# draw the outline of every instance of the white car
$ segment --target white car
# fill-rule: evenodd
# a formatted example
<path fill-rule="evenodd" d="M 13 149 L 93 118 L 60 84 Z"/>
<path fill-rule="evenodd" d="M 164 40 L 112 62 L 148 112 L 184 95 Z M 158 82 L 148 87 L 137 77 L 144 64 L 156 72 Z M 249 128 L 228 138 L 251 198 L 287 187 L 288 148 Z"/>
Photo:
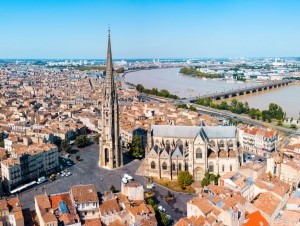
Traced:
<path fill-rule="evenodd" d="M 70 172 L 68 172 L 67 175 L 68 176 L 72 175 L 72 173 Z"/>
<path fill-rule="evenodd" d="M 161 207 L 163 206 L 158 206 L 158 210 L 161 212 L 165 212 L 166 211 L 165 208 Z"/>

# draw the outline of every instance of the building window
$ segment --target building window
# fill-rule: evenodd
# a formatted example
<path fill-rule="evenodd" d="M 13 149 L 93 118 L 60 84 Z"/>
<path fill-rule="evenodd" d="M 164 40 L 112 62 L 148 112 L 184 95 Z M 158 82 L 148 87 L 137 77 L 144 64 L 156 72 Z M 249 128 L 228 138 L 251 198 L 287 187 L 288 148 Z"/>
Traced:
<path fill-rule="evenodd" d="M 232 171 L 232 164 L 230 164 L 230 171 Z"/>
<path fill-rule="evenodd" d="M 154 161 L 152 161 L 151 164 L 151 169 L 155 169 L 156 167 L 156 165 Z"/>
<path fill-rule="evenodd" d="M 172 170 L 175 171 L 176 170 L 176 166 L 174 162 L 172 164 Z"/>
<path fill-rule="evenodd" d="M 199 148 L 197 148 L 196 152 L 196 156 L 197 160 L 198 158 L 202 158 L 202 150 Z"/>
<path fill-rule="evenodd" d="M 222 172 L 224 172 L 224 167 L 225 167 L 223 163 L 222 168 Z"/>
<path fill-rule="evenodd" d="M 167 170 L 167 164 L 164 162 L 163 161 L 162 168 L 163 170 Z"/>
<path fill-rule="evenodd" d="M 209 172 L 212 173 L 214 172 L 214 165 L 211 161 L 209 164 Z"/>
<path fill-rule="evenodd" d="M 180 162 L 178 165 L 178 170 L 181 171 L 182 171 L 182 166 Z"/>
<path fill-rule="evenodd" d="M 186 161 L 185 166 L 185 171 L 188 171 L 188 163 Z"/>

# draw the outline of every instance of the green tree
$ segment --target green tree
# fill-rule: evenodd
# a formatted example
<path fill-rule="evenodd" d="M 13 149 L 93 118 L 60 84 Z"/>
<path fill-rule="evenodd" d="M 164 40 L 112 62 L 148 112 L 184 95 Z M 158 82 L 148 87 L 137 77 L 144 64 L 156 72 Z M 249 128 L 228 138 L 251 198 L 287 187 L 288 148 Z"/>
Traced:
<path fill-rule="evenodd" d="M 278 126 L 282 126 L 283 124 L 282 120 L 278 120 L 277 124 Z"/>
<path fill-rule="evenodd" d="M 94 138 L 94 142 L 95 144 L 99 144 L 100 134 L 97 134 Z"/>
<path fill-rule="evenodd" d="M 160 95 L 164 97 L 169 97 L 170 94 L 168 90 L 163 89 L 160 91 Z"/>
<path fill-rule="evenodd" d="M 248 102 L 245 102 L 244 105 L 244 113 L 248 113 L 250 108 Z"/>
<path fill-rule="evenodd" d="M 151 94 L 156 95 L 158 95 L 158 89 L 156 88 L 152 88 L 151 93 Z"/>
<path fill-rule="evenodd" d="M 259 120 L 262 114 L 259 109 L 256 109 L 255 114 L 255 118 L 256 116 L 257 120 Z"/>
<path fill-rule="evenodd" d="M 88 145 L 88 140 L 86 135 L 81 135 L 77 137 L 76 137 L 75 141 L 75 145 L 79 148 L 82 148 Z"/>
<path fill-rule="evenodd" d="M 144 89 L 143 85 L 139 84 L 136 86 L 136 90 L 140 92 L 143 92 L 144 90 Z"/>
<path fill-rule="evenodd" d="M 4 141 L 0 141 L 0 147 L 3 148 L 4 148 Z"/>
<path fill-rule="evenodd" d="M 163 226 L 168 226 L 169 224 L 169 219 L 166 213 L 162 212 L 160 214 L 161 222 Z"/>
<path fill-rule="evenodd" d="M 208 186 L 208 185 L 212 183 L 210 182 L 214 182 L 215 185 L 219 184 L 218 183 L 218 181 L 220 177 L 219 173 L 216 177 L 213 173 L 206 172 L 203 179 L 202 178 L 201 185 L 203 187 Z"/>
<path fill-rule="evenodd" d="M 282 109 L 281 107 L 276 104 L 272 103 L 270 103 L 269 106 L 269 113 L 271 117 L 272 118 L 276 119 L 280 120 L 278 119 L 283 119 L 285 114 Z"/>
<path fill-rule="evenodd" d="M 142 143 L 139 136 L 137 135 L 135 135 L 130 145 L 129 144 L 130 150 L 130 152 L 133 157 L 137 158 L 144 155 L 145 151 L 143 147 Z"/>
<path fill-rule="evenodd" d="M 219 106 L 219 109 L 224 110 L 229 110 L 229 106 L 227 102 L 226 101 L 222 101 Z"/>
<path fill-rule="evenodd" d="M 252 108 L 249 110 L 249 115 L 253 120 L 256 116 L 256 109 Z"/>
<path fill-rule="evenodd" d="M 209 182 L 208 178 L 204 177 L 201 182 L 201 186 L 204 187 L 209 185 L 210 184 L 210 180 Z"/>
<path fill-rule="evenodd" d="M 187 171 L 180 171 L 177 178 L 178 183 L 180 186 L 180 187 L 184 189 L 187 186 L 191 185 L 193 181 L 193 178 L 191 174 Z"/>
<path fill-rule="evenodd" d="M 68 140 L 67 139 L 63 139 L 65 140 L 62 140 L 61 145 L 61 149 L 66 152 L 69 153 L 71 152 L 71 147 Z"/>
<path fill-rule="evenodd" d="M 152 206 L 153 208 L 155 204 L 155 202 L 152 198 L 148 198 L 147 200 L 147 204 Z"/>
<path fill-rule="evenodd" d="M 190 106 L 189 110 L 192 111 L 197 111 L 196 107 L 192 106 Z"/>
<path fill-rule="evenodd" d="M 230 106 L 230 110 L 235 113 L 238 106 L 238 102 L 237 99 L 233 99 L 231 102 Z"/>

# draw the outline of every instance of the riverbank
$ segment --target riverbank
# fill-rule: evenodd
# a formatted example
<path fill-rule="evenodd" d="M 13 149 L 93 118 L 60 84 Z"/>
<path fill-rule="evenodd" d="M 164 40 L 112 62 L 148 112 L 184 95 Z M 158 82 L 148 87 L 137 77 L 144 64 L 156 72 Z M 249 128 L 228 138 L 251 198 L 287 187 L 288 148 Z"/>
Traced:
<path fill-rule="evenodd" d="M 179 73 L 182 74 L 194 77 L 203 78 L 221 78 L 221 76 L 217 74 L 210 74 L 202 72 L 194 68 L 189 68 L 185 67 L 180 69 Z"/>
<path fill-rule="evenodd" d="M 127 73 L 124 80 L 135 85 L 140 84 L 149 89 L 156 88 L 160 90 L 165 89 L 169 91 L 169 92 L 182 98 L 187 98 L 206 95 L 217 92 L 229 91 L 233 89 L 239 89 L 257 85 L 257 83 L 248 82 L 246 83 L 232 83 L 217 79 L 209 79 L 205 80 L 185 75 L 179 75 L 180 68 L 169 68 L 165 69 L 143 70 Z M 248 102 L 250 107 L 262 110 L 268 108 L 269 103 L 272 102 L 281 106 L 286 112 L 286 117 L 291 118 L 298 119 L 300 110 L 300 100 L 299 96 L 300 90 L 300 86 L 296 85 L 292 85 L 290 86 L 282 87 L 256 93 L 249 94 L 236 97 L 240 102 Z"/>

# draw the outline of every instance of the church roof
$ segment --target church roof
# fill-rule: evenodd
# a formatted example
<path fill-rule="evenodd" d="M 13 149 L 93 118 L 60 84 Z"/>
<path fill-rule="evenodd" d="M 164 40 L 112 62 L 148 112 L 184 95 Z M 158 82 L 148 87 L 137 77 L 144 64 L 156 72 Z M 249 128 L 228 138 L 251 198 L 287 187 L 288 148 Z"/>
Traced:
<path fill-rule="evenodd" d="M 153 136 L 164 137 L 169 137 L 188 138 L 192 138 L 196 137 L 197 133 L 200 131 L 201 127 L 199 126 L 181 126 L 163 125 L 151 125 L 151 129 L 153 132 Z"/>
<path fill-rule="evenodd" d="M 183 156 L 178 146 L 177 146 L 172 155 L 172 157 L 179 157 L 179 158 L 183 157 Z"/>
<path fill-rule="evenodd" d="M 162 125 L 151 125 L 151 129 L 153 133 L 153 136 L 163 137 L 167 137 L 188 138 L 195 138 L 197 134 L 201 131 L 203 133 L 204 137 L 209 139 L 220 138 L 235 138 L 236 136 L 236 127 L 232 126 L 207 126 L 203 127 L 197 126 L 182 126 Z"/>
<path fill-rule="evenodd" d="M 220 138 L 235 138 L 236 136 L 236 127 L 234 126 L 212 126 L 208 127 L 203 127 L 203 129 L 205 133 L 209 139 Z"/>

